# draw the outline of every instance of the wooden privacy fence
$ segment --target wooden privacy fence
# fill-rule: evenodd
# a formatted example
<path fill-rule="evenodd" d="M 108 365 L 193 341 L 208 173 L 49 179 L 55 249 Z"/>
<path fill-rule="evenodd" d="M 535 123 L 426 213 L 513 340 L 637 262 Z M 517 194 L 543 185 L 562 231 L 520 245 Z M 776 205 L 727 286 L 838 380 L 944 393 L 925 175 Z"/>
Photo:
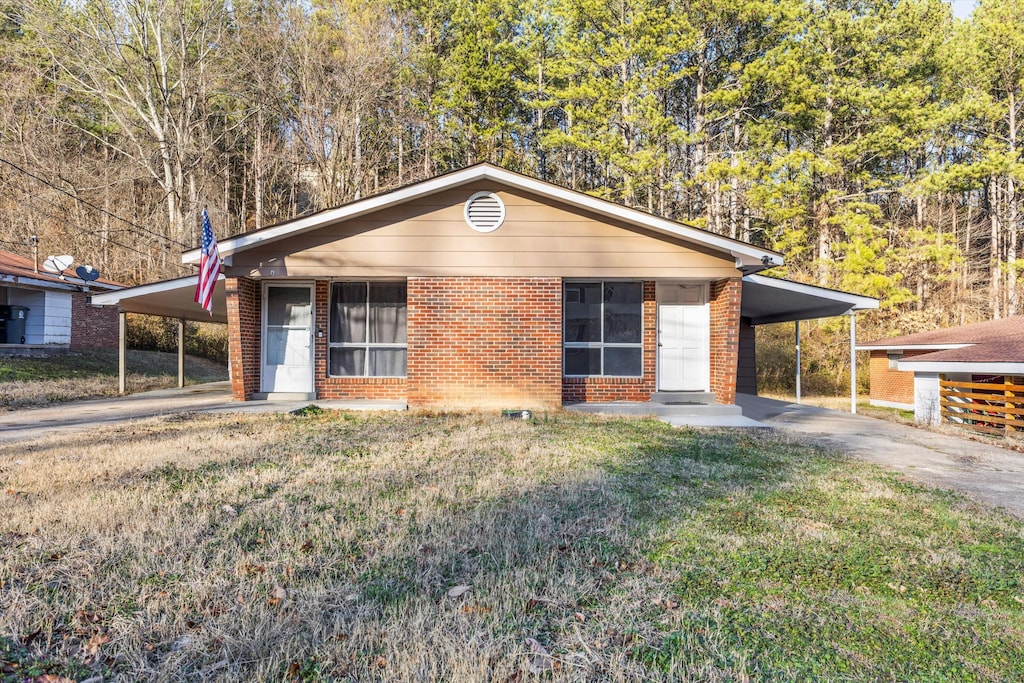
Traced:
<path fill-rule="evenodd" d="M 1019 431 L 1024 432 L 1024 384 L 1003 383 L 959 382 L 940 380 L 940 400 L 942 419 L 975 431 L 996 434 L 1005 434 Z"/>

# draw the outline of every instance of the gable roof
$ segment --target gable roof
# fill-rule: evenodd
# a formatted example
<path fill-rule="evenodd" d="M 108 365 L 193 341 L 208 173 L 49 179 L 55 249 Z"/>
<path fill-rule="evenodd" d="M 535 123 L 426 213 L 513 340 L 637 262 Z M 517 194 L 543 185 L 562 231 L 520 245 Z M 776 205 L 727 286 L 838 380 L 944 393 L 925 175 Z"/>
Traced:
<path fill-rule="evenodd" d="M 62 278 L 55 274 L 42 271 L 36 272 L 34 263 L 29 259 L 7 251 L 0 251 L 0 284 L 23 285 L 45 289 L 78 290 L 88 286 L 103 289 L 115 289 L 123 286 L 118 283 L 107 280 L 97 280 L 85 282 L 72 275 Z"/>
<path fill-rule="evenodd" d="M 998 319 L 965 325 L 921 332 L 862 343 L 862 347 L 883 348 L 900 348 L 943 345 L 955 345 L 974 344 L 1015 338 L 1024 338 L 1024 315 Z"/>
<path fill-rule="evenodd" d="M 219 241 L 219 252 L 228 263 L 232 254 L 285 239 L 338 222 L 358 217 L 439 192 L 482 180 L 488 180 L 564 203 L 569 206 L 628 223 L 670 237 L 681 238 L 733 256 L 737 266 L 747 274 L 783 264 L 783 257 L 778 253 L 685 224 L 659 217 L 486 163 L 481 163 L 463 169 L 408 185 L 307 216 L 298 218 L 253 232 L 245 233 Z M 182 262 L 186 264 L 199 263 L 201 254 L 198 248 L 183 253 Z"/>
<path fill-rule="evenodd" d="M 911 350 L 933 350 L 930 352 L 899 360 L 901 366 L 906 363 L 1024 363 L 1024 316 L 1014 316 L 984 322 L 911 334 L 859 344 L 858 348 L 866 350 L 874 349 Z"/>

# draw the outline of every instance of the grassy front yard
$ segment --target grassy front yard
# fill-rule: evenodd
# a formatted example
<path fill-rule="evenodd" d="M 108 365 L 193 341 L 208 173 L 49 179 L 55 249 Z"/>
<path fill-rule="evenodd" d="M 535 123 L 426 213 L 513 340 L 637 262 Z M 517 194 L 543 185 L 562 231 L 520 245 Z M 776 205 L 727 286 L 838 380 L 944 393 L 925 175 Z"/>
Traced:
<path fill-rule="evenodd" d="M 522 681 L 531 680 L 831 680 L 1004 681 L 1024 679 L 1024 536 L 1021 523 L 979 509 L 962 498 L 909 485 L 897 475 L 771 436 L 738 431 L 715 433 L 675 430 L 655 421 L 562 415 L 529 423 L 483 416 L 316 414 L 300 416 L 187 416 L 0 448 L 0 681 L 19 681 L 40 675 L 156 680 Z"/>
<path fill-rule="evenodd" d="M 118 358 L 116 350 L 97 349 L 72 352 L 66 355 L 43 358 L 0 358 L 0 411 L 51 404 L 64 401 L 115 396 L 118 391 Z M 127 370 L 126 381 L 129 393 L 177 386 L 177 354 L 129 349 L 126 361 Z M 227 379 L 227 368 L 205 359 L 186 356 L 186 383 L 193 384 Z"/>

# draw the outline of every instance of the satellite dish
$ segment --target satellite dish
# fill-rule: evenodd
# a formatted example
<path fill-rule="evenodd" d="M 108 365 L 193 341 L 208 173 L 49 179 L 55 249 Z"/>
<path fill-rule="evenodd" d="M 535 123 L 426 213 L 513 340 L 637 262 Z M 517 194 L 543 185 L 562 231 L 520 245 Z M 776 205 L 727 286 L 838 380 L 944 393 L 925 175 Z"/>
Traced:
<path fill-rule="evenodd" d="M 76 267 L 76 273 L 81 280 L 85 281 L 93 281 L 99 278 L 100 272 L 91 265 L 84 265 Z"/>
<path fill-rule="evenodd" d="M 55 273 L 63 275 L 63 271 L 67 270 L 71 265 L 75 259 L 70 255 L 65 255 L 55 256 L 51 255 L 44 261 L 43 268 L 49 272 Z"/>

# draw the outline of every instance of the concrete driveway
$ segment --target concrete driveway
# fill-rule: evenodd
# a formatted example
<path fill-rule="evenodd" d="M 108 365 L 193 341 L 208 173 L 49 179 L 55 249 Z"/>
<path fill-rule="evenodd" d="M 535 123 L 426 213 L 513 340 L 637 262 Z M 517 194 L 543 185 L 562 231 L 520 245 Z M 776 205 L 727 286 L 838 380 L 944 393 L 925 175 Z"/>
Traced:
<path fill-rule="evenodd" d="M 128 422 L 161 416 L 191 412 L 233 412 L 240 413 L 287 412 L 305 407 L 312 403 L 325 408 L 356 410 L 397 410 L 406 408 L 404 402 L 323 400 L 315 401 L 263 401 L 237 402 L 232 399 L 230 381 L 224 381 L 183 387 L 145 392 L 116 398 L 74 401 L 41 408 L 28 408 L 0 414 L 0 445 L 7 444 L 55 433 L 83 431 L 99 425 Z"/>
<path fill-rule="evenodd" d="M 85 430 L 98 425 L 143 419 L 158 416 L 227 406 L 231 404 L 231 382 L 224 381 L 171 389 L 151 391 L 117 398 L 75 401 L 41 408 L 27 408 L 0 414 L 0 445 L 50 434 Z"/>
<path fill-rule="evenodd" d="M 1003 509 L 1019 519 L 1024 519 L 1024 453 L 1001 448 L 965 438 L 962 431 L 952 427 L 932 431 L 863 416 L 747 395 L 738 395 L 737 400 L 745 416 L 781 431 L 803 437 L 858 458 L 892 468 L 921 483 L 962 492 L 972 499 Z"/>

